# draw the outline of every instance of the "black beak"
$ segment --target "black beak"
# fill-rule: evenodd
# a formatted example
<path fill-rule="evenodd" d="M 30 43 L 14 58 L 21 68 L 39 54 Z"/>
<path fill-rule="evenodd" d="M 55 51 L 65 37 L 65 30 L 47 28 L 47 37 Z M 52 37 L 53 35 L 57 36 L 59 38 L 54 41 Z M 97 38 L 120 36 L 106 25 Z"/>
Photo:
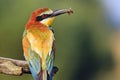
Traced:
<path fill-rule="evenodd" d="M 44 19 L 57 16 L 63 14 L 68 13 L 69 14 L 73 13 L 72 9 L 71 8 L 67 9 L 64 9 L 52 11 L 54 12 L 50 14 L 44 14 L 40 16 L 38 16 L 36 17 L 36 21 L 40 21 Z"/>
<path fill-rule="evenodd" d="M 68 9 L 66 9 L 56 10 L 52 12 L 54 13 L 50 14 L 50 17 L 54 17 L 62 14 L 68 13 L 69 14 L 73 13 L 72 9 L 70 8 Z"/>

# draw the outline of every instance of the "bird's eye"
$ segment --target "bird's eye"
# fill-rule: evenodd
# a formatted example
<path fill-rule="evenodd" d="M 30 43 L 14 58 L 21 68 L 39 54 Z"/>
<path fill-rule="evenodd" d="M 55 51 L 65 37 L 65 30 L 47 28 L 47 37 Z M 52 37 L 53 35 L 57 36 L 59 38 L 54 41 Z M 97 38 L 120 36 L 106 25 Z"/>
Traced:
<path fill-rule="evenodd" d="M 41 16 L 43 19 L 48 17 L 47 16 L 46 14 L 45 14 L 44 14 Z"/>

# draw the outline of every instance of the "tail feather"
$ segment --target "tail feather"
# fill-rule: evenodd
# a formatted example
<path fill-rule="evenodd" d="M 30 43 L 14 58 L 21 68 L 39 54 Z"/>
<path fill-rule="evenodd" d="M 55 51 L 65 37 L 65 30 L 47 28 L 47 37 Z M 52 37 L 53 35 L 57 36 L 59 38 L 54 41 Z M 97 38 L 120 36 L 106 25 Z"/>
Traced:
<path fill-rule="evenodd" d="M 39 80 L 49 80 L 47 73 L 47 72 L 48 71 L 44 70 L 40 72 L 38 76 L 39 76 L 38 79 Z"/>
<path fill-rule="evenodd" d="M 42 73 L 43 75 L 42 71 L 41 71 L 38 76 L 38 80 L 42 80 Z"/>

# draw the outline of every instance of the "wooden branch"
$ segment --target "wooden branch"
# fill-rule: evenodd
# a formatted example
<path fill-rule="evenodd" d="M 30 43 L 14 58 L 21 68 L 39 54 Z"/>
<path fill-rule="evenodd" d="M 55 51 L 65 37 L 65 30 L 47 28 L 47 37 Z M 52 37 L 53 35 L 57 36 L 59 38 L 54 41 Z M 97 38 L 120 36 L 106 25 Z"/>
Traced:
<path fill-rule="evenodd" d="M 2 73 L 6 74 L 19 76 L 23 74 L 24 73 L 29 73 L 30 75 L 30 71 L 28 66 L 27 61 L 21 60 L 17 60 L 8 58 L 0 57 L 0 73 Z"/>
<path fill-rule="evenodd" d="M 23 74 L 24 73 L 30 74 L 30 71 L 28 66 L 27 61 L 22 60 L 18 60 L 9 58 L 0 57 L 0 73 L 12 75 L 19 76 Z M 58 72 L 58 68 L 54 66 L 53 69 L 53 75 L 54 75 Z"/>

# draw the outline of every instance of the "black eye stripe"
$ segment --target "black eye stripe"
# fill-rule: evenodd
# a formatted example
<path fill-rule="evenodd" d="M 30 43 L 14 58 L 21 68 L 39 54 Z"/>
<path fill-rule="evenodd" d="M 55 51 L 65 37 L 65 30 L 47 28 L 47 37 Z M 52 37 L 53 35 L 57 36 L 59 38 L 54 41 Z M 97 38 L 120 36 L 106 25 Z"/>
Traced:
<path fill-rule="evenodd" d="M 40 21 L 51 16 L 50 14 L 44 14 L 40 16 L 38 16 L 36 17 L 36 21 Z"/>
<path fill-rule="evenodd" d="M 37 16 L 36 19 L 36 21 L 39 21 L 43 20 L 42 16 Z"/>

